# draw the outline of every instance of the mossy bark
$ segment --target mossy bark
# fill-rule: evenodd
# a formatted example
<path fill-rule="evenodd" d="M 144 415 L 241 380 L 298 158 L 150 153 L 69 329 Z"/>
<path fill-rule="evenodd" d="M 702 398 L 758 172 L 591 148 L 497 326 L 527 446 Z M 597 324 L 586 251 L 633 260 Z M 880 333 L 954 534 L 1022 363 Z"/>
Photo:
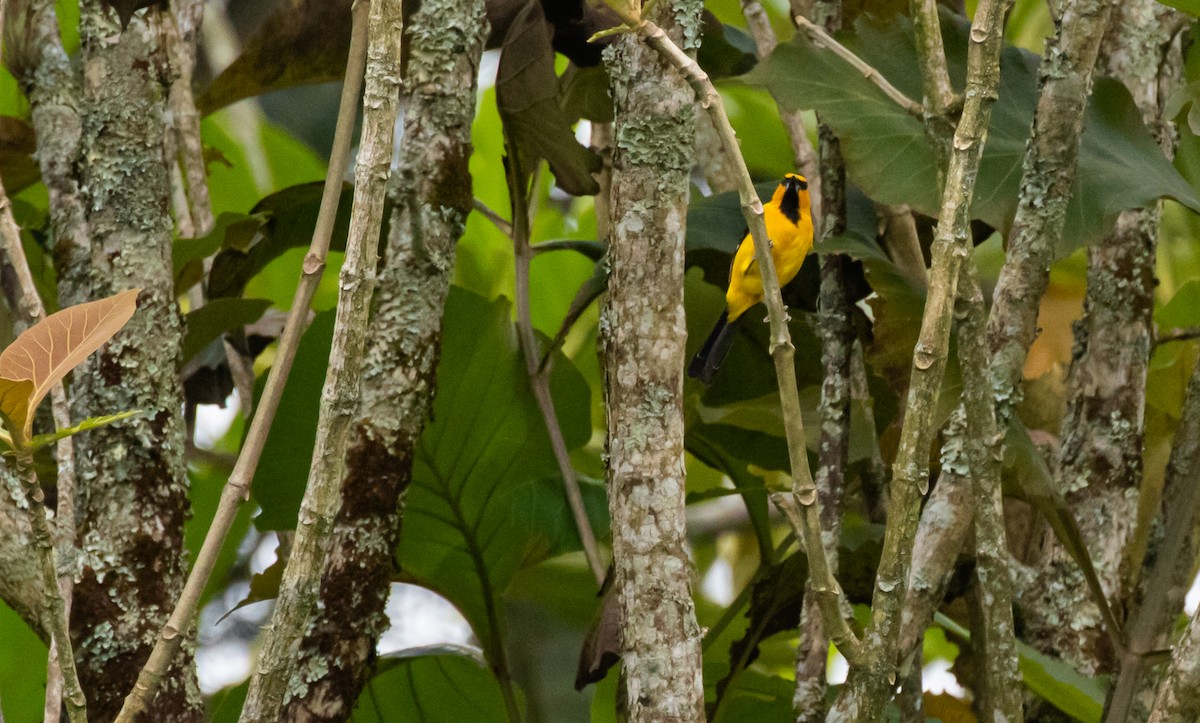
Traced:
<path fill-rule="evenodd" d="M 479 60 L 487 31 L 482 1 L 424 0 L 420 11 L 408 20 L 407 104 L 398 162 L 391 181 L 392 219 L 372 306 L 371 332 L 363 365 L 359 411 L 350 431 L 340 513 L 335 519 L 333 542 L 320 586 L 318 610 L 300 644 L 298 664 L 283 711 L 284 720 L 345 721 L 373 668 L 375 644 L 388 626 L 385 609 L 393 570 L 393 555 L 399 533 L 403 495 L 410 482 L 414 450 L 433 402 L 435 370 L 439 356 L 442 314 L 454 267 L 455 247 L 473 200 L 468 164 Z M 350 618 L 357 622 L 351 629 L 344 624 Z"/>

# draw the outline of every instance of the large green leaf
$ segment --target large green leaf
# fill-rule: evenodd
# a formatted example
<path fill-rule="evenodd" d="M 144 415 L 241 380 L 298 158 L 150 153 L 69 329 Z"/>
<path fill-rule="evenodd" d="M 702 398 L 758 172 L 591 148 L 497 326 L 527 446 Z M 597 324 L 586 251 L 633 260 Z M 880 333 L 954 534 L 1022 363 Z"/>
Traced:
<path fill-rule="evenodd" d="M 325 162 L 308 147 L 285 130 L 261 118 L 249 127 L 234 124 L 245 123 L 240 117 L 224 111 L 204 119 L 201 124 L 201 132 L 208 162 L 209 187 L 213 213 L 217 215 L 228 212 L 246 213 L 265 195 L 290 186 L 321 180 L 325 173 Z"/>
<path fill-rule="evenodd" d="M 936 186 L 935 160 L 919 119 L 904 112 L 863 75 L 828 50 L 816 46 L 800 32 L 790 43 L 784 44 L 745 77 L 754 84 L 765 86 L 790 105 L 816 108 L 839 135 L 849 175 L 871 197 L 883 203 L 908 204 L 929 216 L 937 216 L 940 191 Z M 1168 161 L 1145 128 L 1129 94 L 1119 82 L 1099 78 L 1087 112 L 1076 177 L 1059 254 L 1101 238 L 1121 210 L 1149 205 L 1168 196 L 1200 212 L 1200 199 Z M 1015 213 L 1024 149 L 1037 99 L 1038 56 L 1007 46 L 1002 57 L 999 100 L 994 106 L 971 211 L 972 216 L 1006 231 Z M 909 20 L 889 20 L 886 24 L 863 17 L 839 39 L 911 98 L 921 98 L 921 78 Z M 957 88 L 963 85 L 969 25 L 962 17 L 943 15 L 942 29 L 952 80 Z"/>
<path fill-rule="evenodd" d="M 260 530 L 295 530 L 297 515 L 309 472 L 322 390 L 331 346 L 335 315 L 331 310 L 317 314 L 301 339 L 295 362 L 289 375 L 252 484 L 251 492 L 262 511 L 253 521 Z M 256 385 L 256 410 L 265 382 L 265 374 Z"/>
<path fill-rule="evenodd" d="M 14 611 L 0 601 L 0 644 L 5 652 L 0 657 L 0 680 L 3 684 L 0 694 L 0 712 L 5 721 L 42 721 L 45 691 L 47 648 Z"/>
<path fill-rule="evenodd" d="M 1063 712 L 1084 723 L 1098 723 L 1101 719 L 1108 690 L 1108 676 L 1084 676 L 1066 662 L 1046 656 L 1025 643 L 1018 641 L 1019 666 L 1023 681 L 1028 688 Z M 961 639 L 970 640 L 970 633 L 966 628 L 939 611 L 935 616 L 935 622 Z"/>
<path fill-rule="evenodd" d="M 197 100 L 198 108 L 204 115 L 242 99 L 270 91 L 299 85 L 340 80 L 344 74 L 350 41 L 351 0 L 300 0 L 280 4 L 275 12 L 264 21 L 258 32 L 247 41 L 242 54 L 217 77 Z"/>
<path fill-rule="evenodd" d="M 307 248 L 311 243 L 324 186 L 322 181 L 292 186 L 264 198 L 253 207 L 252 216 L 264 220 L 248 234 L 249 224 L 230 223 L 225 227 L 220 251 L 214 258 L 209 275 L 208 292 L 211 298 L 239 296 L 250 279 L 262 271 L 273 261 L 292 249 Z M 344 251 L 349 225 L 353 187 L 344 183 L 330 243 L 331 251 Z M 389 213 L 385 213 L 381 238 L 387 238 Z"/>
<path fill-rule="evenodd" d="M 354 723 L 391 723 L 395 721 L 421 721 L 425 723 L 459 723 L 467 721 L 503 721 L 508 719 L 500 687 L 483 662 L 468 652 L 448 647 L 416 649 L 382 659 L 375 676 L 370 679 L 360 696 L 352 715 Z"/>
<path fill-rule="evenodd" d="M 531 533 L 527 522 L 533 493 L 561 496 L 561 485 L 530 486 L 530 482 L 558 475 L 543 419 L 529 389 L 507 302 L 490 302 L 455 288 L 447 302 L 438 386 L 431 420 L 422 437 L 416 457 L 397 556 L 403 575 L 444 595 L 463 612 L 492 660 L 500 644 L 499 597 L 519 568 L 537 562 L 552 550 L 543 533 Z M 550 385 L 568 448 L 579 447 L 590 437 L 589 394 L 586 384 L 565 358 L 558 357 Z M 537 504 L 544 511 L 557 503 Z"/>
<path fill-rule="evenodd" d="M 185 364 L 209 344 L 217 340 L 223 333 L 255 323 L 272 303 L 267 299 L 216 298 L 185 316 L 186 330 L 184 339 L 182 360 Z"/>

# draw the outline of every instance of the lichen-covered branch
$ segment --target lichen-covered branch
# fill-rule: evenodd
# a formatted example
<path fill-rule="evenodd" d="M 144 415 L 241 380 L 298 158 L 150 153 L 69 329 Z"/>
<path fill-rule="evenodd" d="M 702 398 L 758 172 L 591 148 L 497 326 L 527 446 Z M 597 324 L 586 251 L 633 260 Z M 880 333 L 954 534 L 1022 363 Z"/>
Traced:
<path fill-rule="evenodd" d="M 1113 0 L 1082 0 L 1065 5 L 1063 19 L 1047 46 L 1040 69 L 1041 90 L 1024 159 L 1017 212 L 1009 236 L 1005 263 L 996 286 L 988 329 L 989 347 L 993 356 L 988 370 L 997 399 L 997 423 L 1004 428 L 1020 396 L 1019 381 L 1027 352 L 1036 334 L 1037 311 L 1048 282 L 1048 269 L 1061 234 L 1075 170 L 1085 110 L 1100 42 L 1108 23 Z"/>
<path fill-rule="evenodd" d="M 405 87 L 408 97 L 398 158 L 389 191 L 393 204 L 391 224 L 372 304 L 371 334 L 364 356 L 361 398 L 348 443 L 340 510 L 334 524 L 334 536 L 320 587 L 318 608 L 301 642 L 291 690 L 282 715 L 283 720 L 340 721 L 347 720 L 372 670 L 376 643 L 389 624 L 385 611 L 393 570 L 393 558 L 401 523 L 401 502 L 411 480 L 415 447 L 432 406 L 435 372 L 439 355 L 443 309 L 454 268 L 455 246 L 472 205 L 471 180 L 468 170 L 479 60 L 487 30 L 482 0 L 423 0 L 420 11 L 407 18 L 409 43 Z"/>
<path fill-rule="evenodd" d="M 633 721 L 700 721 L 705 718 L 701 659 L 701 636 L 691 595 L 690 564 L 686 550 L 684 440 L 682 396 L 686 328 L 683 303 L 684 242 L 696 99 L 672 64 L 639 38 L 628 34 L 604 51 L 615 109 L 609 240 L 610 280 L 600 331 L 605 371 L 609 504 L 612 520 L 614 584 L 620 611 L 623 672 L 618 707 Z M 666 30 L 655 28 L 666 42 L 694 49 L 699 37 L 700 3 L 695 0 L 659 1 L 654 13 L 674 38 L 667 41 Z"/>
<path fill-rule="evenodd" d="M 148 659 L 132 685 L 116 720 L 120 723 L 130 723 L 151 705 L 160 705 L 156 694 L 161 686 L 175 685 L 169 670 L 184 641 L 184 634 L 191 628 L 200 599 L 242 501 L 248 498 L 248 492 L 302 335 L 313 295 L 322 276 L 341 193 L 341 184 L 347 168 L 349 151 L 366 53 L 366 7 L 354 14 L 351 45 L 329 166 L 313 238 L 305 258 L 286 324 L 254 418 L 247 433 L 234 468 L 222 492 L 217 509 L 200 551 L 165 625 L 160 628 Z"/>
<path fill-rule="evenodd" d="M 820 502 L 821 533 L 831 574 L 836 576 L 838 568 L 837 553 L 841 530 L 842 503 L 849 452 L 851 425 L 851 374 L 856 335 L 852 322 L 852 304 L 845 280 L 846 258 L 840 255 L 825 255 L 820 258 L 820 287 L 818 299 L 817 328 L 820 337 L 823 378 L 819 405 L 820 433 L 817 468 L 814 480 Z M 796 680 L 793 707 L 797 722 L 823 720 L 827 706 L 826 683 L 829 637 L 825 632 L 818 596 L 809 596 L 805 600 L 800 622 L 801 639 L 797 649 Z M 841 233 L 846 229 L 845 169 L 838 139 L 830 127 L 819 124 L 819 195 L 814 197 L 821 238 Z M 813 6 L 814 20 L 827 31 L 835 33 L 841 26 L 841 0 L 823 0 Z M 792 136 L 793 149 L 805 147 L 809 141 Z M 789 132 L 803 132 L 803 126 L 787 125 Z M 781 108 L 781 113 L 795 113 Z"/>
<path fill-rule="evenodd" d="M 976 688 L 983 719 L 1022 721 L 1022 690 L 1013 617 L 1011 559 L 1007 543 L 1000 478 L 1001 444 L 1003 436 L 997 429 L 993 397 L 986 381 L 987 351 L 985 334 L 986 310 L 975 272 L 973 260 L 968 260 L 963 270 L 959 288 L 960 320 L 958 327 L 958 353 L 963 376 L 963 402 L 966 424 L 964 438 L 975 504 L 974 509 L 976 595 L 979 618 L 976 634 L 972 640 L 982 670 Z"/>
<path fill-rule="evenodd" d="M 364 351 L 369 335 L 369 313 L 375 286 L 377 256 L 399 99 L 402 25 L 401 0 L 372 0 L 369 5 L 368 35 L 363 104 L 363 124 L 355 175 L 354 196 L 344 262 L 341 270 L 333 336 L 319 414 L 309 478 L 301 504 L 296 533 L 266 637 L 250 682 L 240 721 L 263 723 L 278 720 L 295 664 L 296 651 L 318 600 L 320 581 L 332 539 L 335 518 L 340 507 L 347 443 L 358 406 Z"/>
<path fill-rule="evenodd" d="M 1197 514 L 1200 509 L 1200 487 L 1194 483 L 1200 473 L 1200 366 L 1196 366 L 1190 379 L 1164 485 L 1163 538 L 1158 548 L 1159 554 L 1149 573 L 1144 605 L 1135 612 L 1129 627 L 1130 654 L 1144 655 L 1159 640 L 1163 620 L 1173 620 L 1183 595 L 1191 584 L 1193 553 L 1197 538 Z M 1200 613 L 1195 613 L 1183 638 L 1176 646 L 1168 673 L 1159 686 L 1148 719 L 1153 723 L 1175 723 L 1200 719 Z M 1126 720 L 1126 711 L 1142 701 L 1132 700 L 1144 684 L 1138 678 L 1145 661 L 1136 658 L 1124 659 L 1106 721 L 1119 722 Z"/>
<path fill-rule="evenodd" d="M 847 687 L 830 716 L 835 720 L 880 720 L 895 678 L 897 645 L 922 493 L 927 483 L 929 450 L 933 439 L 937 403 L 947 360 L 953 305 L 957 294 L 959 271 L 970 248 L 969 209 L 982 152 L 983 141 L 999 83 L 999 58 L 1003 43 L 1004 20 L 1012 0 L 981 2 L 977 9 L 968 50 L 968 73 L 963 112 L 954 136 L 934 246 L 929 287 L 920 333 L 916 344 L 899 448 L 894 462 L 888 522 L 876 580 L 871 622 L 864 642 L 869 652 L 863 665 L 852 667 Z"/>

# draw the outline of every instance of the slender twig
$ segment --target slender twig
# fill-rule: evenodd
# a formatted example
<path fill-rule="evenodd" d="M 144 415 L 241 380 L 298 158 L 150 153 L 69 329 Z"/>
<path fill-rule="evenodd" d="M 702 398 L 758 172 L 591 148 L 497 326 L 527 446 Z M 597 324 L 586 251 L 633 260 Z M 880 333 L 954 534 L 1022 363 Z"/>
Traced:
<path fill-rule="evenodd" d="M 363 104 L 363 125 L 345 260 L 341 269 L 335 325 L 308 482 L 301 505 L 293 547 L 281 582 L 279 595 L 240 718 L 244 722 L 264 723 L 278 720 L 295 662 L 298 645 L 315 607 L 335 519 L 341 504 L 340 490 L 345 473 L 346 445 L 357 409 L 364 351 L 369 333 L 369 314 L 376 278 L 377 257 L 399 100 L 401 23 L 400 0 L 371 0 L 369 7 L 368 53 Z M 355 6 L 368 5 L 357 0 Z"/>
<path fill-rule="evenodd" d="M 486 218 L 502 233 L 512 240 L 514 233 L 513 225 L 499 214 L 486 205 L 482 200 L 476 198 L 472 200 L 474 209 L 479 212 Z"/>
<path fill-rule="evenodd" d="M 896 206 L 877 204 L 876 213 L 884 227 L 884 238 L 888 256 L 905 275 L 924 286 L 928 285 L 928 271 L 926 267 L 914 218 L 911 209 L 904 205 Z"/>
<path fill-rule="evenodd" d="M 350 151 L 350 145 L 366 54 L 366 8 L 359 3 L 355 10 L 349 55 L 333 145 L 317 222 L 284 330 L 256 412 L 235 466 L 223 490 L 213 520 L 175 608 L 163 629 L 115 721 L 129 723 L 148 706 L 181 644 L 186 631 L 191 625 L 202 594 L 242 502 L 248 498 L 249 488 L 259 461 L 302 335 L 311 301 L 323 273 Z"/>
<path fill-rule="evenodd" d="M 909 114 L 919 118 L 924 114 L 924 107 L 910 98 L 894 86 L 876 69 L 864 61 L 821 28 L 799 14 L 794 19 L 798 28 L 808 34 L 815 44 L 826 47 L 855 68 Z"/>
<path fill-rule="evenodd" d="M 518 335 L 531 388 L 543 417 L 557 464 L 563 479 L 564 491 L 588 562 L 598 587 L 602 586 L 606 571 L 605 564 L 601 561 L 595 535 L 589 520 L 576 474 L 572 465 L 553 402 L 549 385 L 550 364 L 539 365 L 541 354 L 532 321 L 530 290 L 530 264 L 534 253 L 530 242 L 531 220 L 528 182 L 521 170 L 518 151 L 506 133 L 506 143 L 508 150 L 508 183 L 512 196 L 513 222 L 510 226 L 510 236 L 514 244 L 515 268 L 515 289 Z M 483 205 L 476 200 L 476 209 Z"/>
<path fill-rule="evenodd" d="M 704 71 L 666 35 L 662 29 L 650 21 L 629 19 L 640 37 L 683 75 L 712 119 L 726 149 L 738 169 L 738 190 L 742 210 L 754 244 L 756 260 L 762 270 L 764 298 L 768 311 L 771 333 L 771 354 L 775 364 L 788 443 L 793 482 L 792 492 L 771 494 L 772 500 L 784 511 L 799 537 L 804 540 L 808 556 L 812 588 L 821 605 L 822 617 L 831 638 L 845 657 L 853 663 L 859 658 L 860 642 L 841 613 L 842 590 L 833 576 L 824 545 L 821 527 L 821 506 L 808 461 L 794 362 L 795 347 L 792 343 L 762 212 L 762 205 L 740 152 L 735 132 L 730 124 L 719 94 Z"/>
<path fill-rule="evenodd" d="M 1168 343 L 1188 341 L 1200 339 L 1200 327 L 1185 327 L 1183 328 L 1173 328 L 1165 330 L 1158 330 L 1152 342 L 1155 347 Z"/>
<path fill-rule="evenodd" d="M 69 717 L 72 723 L 87 723 L 86 700 L 77 675 L 65 604 L 58 587 L 58 573 L 55 553 L 42 490 L 33 467 L 32 457 L 22 458 L 18 455 L 16 462 L 26 495 L 32 530 L 32 540 L 41 564 L 43 592 L 48 632 L 57 649 Z"/>
<path fill-rule="evenodd" d="M 791 109 L 779 104 L 777 99 L 780 120 L 782 121 L 790 141 L 796 166 L 809 181 L 810 196 L 813 201 L 813 218 L 819 221 L 818 230 L 827 227 L 823 220 L 820 165 L 817 158 L 817 154 L 809 138 L 802 114 L 799 110 Z M 759 0 L 741 0 L 742 10 L 749 30 L 755 42 L 757 56 L 761 60 L 767 58 L 777 45 L 777 37 L 766 13 Z"/>
<path fill-rule="evenodd" d="M 924 111 L 930 116 L 946 116 L 960 99 L 956 99 L 949 77 L 947 62 L 940 26 L 937 1 L 933 0 L 910 0 L 910 10 L 913 18 L 915 38 L 918 54 L 923 66 L 922 71 L 923 88 L 925 101 Z"/>
<path fill-rule="evenodd" d="M 1176 434 L 1164 482 L 1163 521 L 1163 537 L 1158 546 L 1150 572 L 1145 576 L 1146 588 L 1141 604 L 1134 612 L 1127 625 L 1127 648 L 1121 656 L 1119 673 L 1113 687 L 1114 692 L 1108 704 L 1105 719 L 1106 723 L 1122 723 L 1127 720 L 1148 654 L 1157 646 L 1165 623 L 1177 613 L 1169 604 L 1178 602 L 1191 579 L 1192 567 L 1189 547 L 1194 538 L 1197 511 L 1200 506 L 1200 485 L 1195 483 L 1200 468 L 1200 364 L 1192 373 L 1184 400 L 1180 424 Z"/>

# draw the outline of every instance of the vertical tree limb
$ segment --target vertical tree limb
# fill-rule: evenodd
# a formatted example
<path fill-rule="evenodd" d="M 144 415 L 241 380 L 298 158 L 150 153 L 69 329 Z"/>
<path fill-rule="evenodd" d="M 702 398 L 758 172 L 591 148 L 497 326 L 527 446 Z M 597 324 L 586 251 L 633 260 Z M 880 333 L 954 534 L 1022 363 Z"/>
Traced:
<path fill-rule="evenodd" d="M 407 19 L 409 43 L 404 89 L 408 96 L 398 158 L 389 192 L 394 208 L 372 306 L 371 333 L 365 352 L 361 398 L 348 443 L 341 507 L 334 524 L 334 537 L 320 587 L 318 609 L 301 642 L 290 696 L 283 708 L 283 720 L 346 721 L 372 671 L 376 643 L 390 623 L 385 612 L 401 520 L 400 504 L 411 480 L 415 448 L 432 405 L 444 305 L 454 270 L 455 247 L 471 207 L 471 179 L 468 171 L 479 59 L 487 30 L 482 0 L 423 0 L 421 10 Z"/>
<path fill-rule="evenodd" d="M 933 438 L 936 406 L 946 362 L 954 299 L 957 294 L 959 270 L 970 249 L 969 210 L 988 122 L 999 84 L 999 58 L 1003 43 L 1004 20 L 1012 0 L 979 3 L 970 37 L 967 82 L 963 112 L 953 140 L 933 254 L 928 296 L 915 352 L 901 438 L 894 466 L 888 520 L 880 565 L 877 572 L 871 622 L 865 642 L 870 652 L 864 665 L 852 667 L 847 687 L 829 717 L 833 720 L 880 720 L 895 679 L 897 645 L 922 492 L 927 482 L 929 449 Z"/>
<path fill-rule="evenodd" d="M 984 719 L 1019 721 L 1023 719 L 1022 689 L 1013 617 L 1011 559 L 1007 544 L 1000 476 L 1002 434 L 998 431 L 992 394 L 986 382 L 987 351 L 985 334 L 986 310 L 974 268 L 974 261 L 969 259 L 964 266 L 959 295 L 961 309 L 958 339 L 959 366 L 963 371 L 963 403 L 967 428 L 962 438 L 966 441 L 974 503 L 976 597 L 979 618 L 978 631 L 972 638 L 982 672 L 979 678 L 980 710 Z"/>
<path fill-rule="evenodd" d="M 1111 520 L 1136 520 L 1140 497 L 1133 492 L 1143 485 L 1143 446 L 1146 382 L 1152 346 L 1156 247 L 1161 209 L 1157 207 L 1122 212 L 1109 238 L 1088 249 L 1088 278 L 1083 319 L 1076 324 L 1075 355 L 1067 382 L 1068 408 L 1063 424 L 1057 475 L 1069 492 L 1068 500 L 1080 506 L 1081 532 L 1094 546 L 1098 572 L 1128 612 L 1128 650 L 1121 654 L 1120 669 L 1106 713 L 1108 721 L 1125 721 L 1135 706 L 1134 720 L 1146 720 L 1154 694 L 1154 681 L 1139 681 L 1146 653 L 1162 647 L 1182 599 L 1179 594 L 1186 575 L 1176 564 L 1154 565 L 1151 578 L 1140 574 L 1153 525 L 1112 524 Z M 1175 133 L 1169 118 L 1164 118 L 1165 89 L 1178 83 L 1183 71 L 1181 49 L 1171 48 L 1186 22 L 1180 13 L 1148 0 L 1118 3 L 1099 57 L 1106 71 L 1124 82 L 1166 154 L 1174 156 Z M 1073 587 L 1061 590 L 1060 607 L 1067 610 L 1068 599 L 1087 603 L 1089 591 Z M 1154 550 L 1155 554 L 1195 559 L 1195 549 Z M 1177 512 L 1190 520 L 1190 506 L 1179 509 L 1164 507 L 1164 521 Z M 1154 593 L 1142 599 L 1138 585 L 1140 579 Z M 1086 655 L 1090 645 L 1074 653 Z M 1177 448 L 1186 437 L 1177 434 Z M 1154 492 L 1142 488 L 1142 498 Z M 1087 638 L 1103 635 L 1098 629 Z"/>
<path fill-rule="evenodd" d="M 1197 513 L 1200 508 L 1200 485 L 1195 484 L 1200 474 L 1200 365 L 1196 365 L 1189 383 L 1181 421 L 1168 467 L 1167 496 L 1164 507 L 1164 536 L 1159 557 L 1151 569 L 1146 604 L 1137 611 L 1130 625 L 1130 653 L 1144 654 L 1155 639 L 1162 616 L 1172 620 L 1176 611 L 1168 608 L 1170 599 L 1177 602 L 1190 583 L 1194 557 L 1178 553 L 1182 550 L 1194 549 L 1197 535 Z M 1193 615 L 1183 638 L 1175 648 L 1168 673 L 1159 686 L 1148 719 L 1152 723 L 1175 723 L 1200 719 L 1200 610 Z M 1109 707 L 1107 722 L 1119 722 L 1127 719 L 1127 711 L 1141 702 L 1133 699 L 1139 687 L 1138 676 L 1146 661 L 1139 659 L 1123 660 Z"/>
<path fill-rule="evenodd" d="M 1049 267 L 1060 239 L 1074 175 L 1086 107 L 1099 48 L 1115 3 L 1110 0 L 1086 0 L 1065 5 L 1056 34 L 1048 43 L 1040 69 L 1041 89 L 1023 165 L 1022 190 L 1008 244 L 1006 259 L 996 287 L 988 330 L 990 356 L 989 376 L 996 399 L 998 425 L 1005 428 L 1021 395 L 1021 376 L 1027 352 L 1036 335 L 1036 321 L 1041 297 L 1047 288 Z M 1026 639 L 1044 652 L 1064 653 L 1077 664 L 1084 661 L 1070 651 L 1091 650 L 1086 656 L 1094 661 L 1111 660 L 1108 625 L 1101 625 L 1102 615 L 1090 611 L 1094 624 L 1061 625 L 1061 620 L 1075 618 L 1081 609 L 1095 611 L 1091 600 L 1078 595 L 1062 596 L 1062 590 L 1086 590 L 1083 574 L 1061 547 L 1055 547 L 1039 562 L 1040 574 L 1030 577 L 1018 593 L 1026 614 Z M 1103 549 L 1097 549 L 1097 569 L 1109 568 Z M 1109 518 L 1112 524 L 1126 524 L 1122 518 Z M 1090 528 L 1093 524 L 1083 519 L 1081 527 Z M 1111 529 L 1104 534 L 1124 535 Z M 1097 671 L 1091 663 L 1084 670 Z"/>
<path fill-rule="evenodd" d="M 341 503 L 340 488 L 344 478 L 347 444 L 358 405 L 364 352 L 369 334 L 369 313 L 375 285 L 378 245 L 399 100 L 402 26 L 401 0 L 370 0 L 362 132 L 355 176 L 355 190 L 344 263 L 341 270 L 335 324 L 308 483 L 301 503 L 296 534 L 266 637 L 239 721 L 265 723 L 278 720 L 295 664 L 296 651 L 319 597 L 319 583 L 333 536 L 333 526 Z"/>
<path fill-rule="evenodd" d="M 692 602 L 685 529 L 682 391 L 686 329 L 683 306 L 684 238 L 696 100 L 684 81 L 655 50 L 631 36 L 625 36 L 605 51 L 615 109 L 609 245 L 610 275 L 608 298 L 600 323 L 606 382 L 608 483 L 613 538 L 614 584 L 620 607 L 623 671 L 618 706 L 633 721 L 666 720 L 699 721 L 704 719 L 700 631 Z M 692 50 L 699 38 L 700 2 L 675 0 L 657 3 L 656 15 L 676 39 Z"/>

